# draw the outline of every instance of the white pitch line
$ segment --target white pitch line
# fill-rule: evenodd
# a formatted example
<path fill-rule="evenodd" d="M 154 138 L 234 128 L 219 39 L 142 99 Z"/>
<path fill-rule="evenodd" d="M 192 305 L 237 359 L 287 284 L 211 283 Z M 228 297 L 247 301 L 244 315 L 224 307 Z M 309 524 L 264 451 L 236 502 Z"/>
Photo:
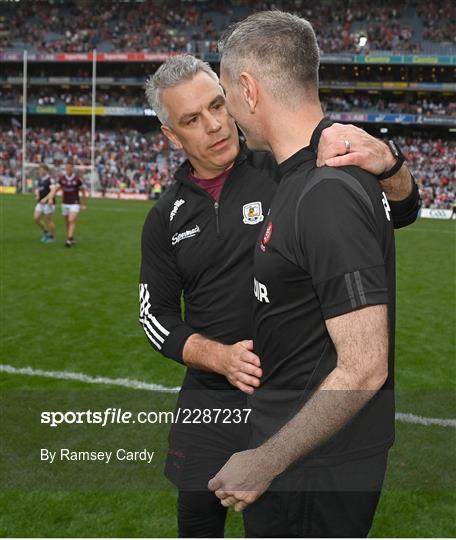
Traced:
<path fill-rule="evenodd" d="M 0 364 L 0 372 L 29 376 L 33 376 L 76 381 L 92 384 L 98 384 L 118 386 L 141 390 L 145 390 L 163 393 L 178 393 L 180 387 L 171 388 L 156 384 L 134 380 L 121 378 L 112 378 L 97 376 L 91 376 L 86 374 L 80 373 L 61 371 L 47 371 L 39 369 L 35 369 L 30 367 L 21 368 L 17 368 L 10 365 Z"/>
<path fill-rule="evenodd" d="M 403 422 L 423 425 L 427 426 L 432 425 L 436 425 L 446 427 L 456 427 L 456 419 L 451 419 L 431 418 L 419 416 L 413 414 L 405 413 L 396 413 L 396 420 Z"/>
<path fill-rule="evenodd" d="M 408 228 L 407 228 L 405 228 L 400 230 L 400 233 L 409 232 L 407 233 L 413 232 L 428 233 L 428 232 L 441 234 L 442 233 L 451 234 L 455 235 L 455 231 L 444 229 L 439 228 L 431 229 Z"/>
<path fill-rule="evenodd" d="M 86 374 L 80 373 L 61 371 L 49 371 L 28 367 L 22 368 L 18 368 L 5 364 L 0 364 L 0 372 L 12 374 L 78 381 L 91 384 L 97 384 L 119 386 L 128 388 L 158 392 L 177 394 L 181 387 L 166 387 L 162 385 L 129 379 L 119 378 L 112 378 L 97 376 L 91 376 Z M 396 414 L 396 420 L 402 422 L 423 425 L 425 426 L 436 425 L 443 427 L 451 427 L 456 428 L 456 419 L 445 419 L 424 417 L 412 414 L 400 412 Z"/>

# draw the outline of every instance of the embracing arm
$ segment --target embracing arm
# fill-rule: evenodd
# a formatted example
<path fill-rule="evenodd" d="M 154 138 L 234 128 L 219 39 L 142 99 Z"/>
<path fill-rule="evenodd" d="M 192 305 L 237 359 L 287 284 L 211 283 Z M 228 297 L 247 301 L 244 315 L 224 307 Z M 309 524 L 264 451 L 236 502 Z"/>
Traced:
<path fill-rule="evenodd" d="M 243 341 L 230 345 L 222 344 L 199 334 L 183 320 L 181 310 L 182 280 L 173 255 L 171 251 L 166 228 L 156 207 L 149 214 L 144 225 L 142 237 L 142 252 L 140 282 L 140 322 L 153 348 L 164 355 L 191 367 L 202 370 L 215 372 L 224 375 L 232 385 L 247 393 L 252 393 L 255 387 L 259 386 L 259 377 L 261 377 L 260 361 L 252 351 L 254 344 L 250 341 Z"/>
<path fill-rule="evenodd" d="M 377 176 L 393 167 L 395 159 L 386 143 L 372 136 L 356 126 L 335 123 L 322 131 L 318 149 L 317 166 L 324 165 L 338 167 L 352 165 L 357 166 Z M 379 181 L 382 188 L 390 204 L 395 229 L 410 225 L 416 220 L 420 206 L 420 199 L 417 185 L 407 166 L 404 163 L 397 173 L 388 179 Z M 350 142 L 350 150 L 348 153 L 345 145 L 345 140 Z"/>
<path fill-rule="evenodd" d="M 142 231 L 140 281 L 139 289 L 140 297 L 140 308 L 139 321 L 150 343 L 155 350 L 183 365 L 183 350 L 185 343 L 189 336 L 195 333 L 194 329 L 185 323 L 182 317 L 181 308 L 182 280 L 169 245 L 166 227 L 157 207 L 154 207 L 148 214 Z"/>
<path fill-rule="evenodd" d="M 253 351 L 253 340 L 247 340 L 241 341 L 231 345 L 227 345 L 207 338 L 199 334 L 193 334 L 187 340 L 184 346 L 183 353 L 183 360 L 189 366 L 208 371 L 212 371 L 224 375 L 231 384 L 247 394 L 252 394 L 255 388 L 260 385 L 260 378 L 262 374 L 260 359 Z"/>

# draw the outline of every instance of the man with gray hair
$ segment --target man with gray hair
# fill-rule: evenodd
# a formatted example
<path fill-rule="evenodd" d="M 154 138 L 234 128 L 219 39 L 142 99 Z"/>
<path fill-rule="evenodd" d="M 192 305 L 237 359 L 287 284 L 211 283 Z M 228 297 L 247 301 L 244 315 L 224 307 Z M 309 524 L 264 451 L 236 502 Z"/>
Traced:
<path fill-rule="evenodd" d="M 356 167 L 316 167 L 318 142 L 326 123 L 318 96 L 319 50 L 311 23 L 287 12 L 273 11 L 253 14 L 227 31 L 219 46 L 221 53 L 221 83 L 225 91 L 227 108 L 243 132 L 250 149 L 271 151 L 278 162 L 281 179 L 254 251 L 255 303 L 253 321 L 254 350 L 261 360 L 261 386 L 247 399 L 251 429 L 249 450 L 235 454 L 208 484 L 225 506 L 244 511 L 246 534 L 255 537 L 359 537 L 368 535 L 380 494 L 389 450 L 394 440 L 394 392 L 395 264 L 393 225 L 390 206 L 378 183 L 401 170 L 404 159 L 394 142 L 390 140 L 393 162 L 389 170 L 374 166 L 368 170 L 378 178 Z"/>
<path fill-rule="evenodd" d="M 226 509 L 207 488 L 207 483 L 232 454 L 247 447 L 246 429 L 248 416 L 246 397 L 257 391 L 262 373 L 261 360 L 253 350 L 251 323 L 251 302 L 253 249 L 277 186 L 277 164 L 272 154 L 265 152 L 250 152 L 239 139 L 235 122 L 226 110 L 224 95 L 216 75 L 207 64 L 189 55 L 170 58 L 146 83 L 146 96 L 162 123 L 162 131 L 176 148 L 184 150 L 188 159 L 176 173 L 175 182 L 148 214 L 143 228 L 140 285 L 140 321 L 153 348 L 187 367 L 177 405 L 182 410 L 191 411 L 190 422 L 172 424 L 165 475 L 179 488 L 178 509 L 178 524 L 180 537 L 223 537 Z M 359 150 L 371 167 L 388 167 L 388 153 L 377 149 L 384 144 L 357 129 L 344 127 L 354 152 Z M 340 153 L 340 126 L 327 128 L 325 150 L 319 157 L 324 162 Z M 411 196 L 414 214 L 408 202 L 398 204 L 393 212 L 399 226 L 412 222 L 416 216 L 417 198 L 414 190 Z M 407 186 L 405 190 L 401 172 L 397 177 L 391 196 L 400 199 L 408 196 L 413 189 L 409 174 L 405 171 Z M 185 299 L 185 318 L 181 309 L 181 294 Z M 377 148 L 376 159 L 369 159 L 373 148 Z"/>

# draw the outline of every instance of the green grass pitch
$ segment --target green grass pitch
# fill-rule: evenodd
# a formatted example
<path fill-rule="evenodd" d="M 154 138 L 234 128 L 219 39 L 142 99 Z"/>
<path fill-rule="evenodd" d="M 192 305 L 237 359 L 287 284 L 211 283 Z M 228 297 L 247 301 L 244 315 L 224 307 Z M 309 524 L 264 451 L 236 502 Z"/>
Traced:
<path fill-rule="evenodd" d="M 81 214 L 77 227 L 77 247 L 65 250 L 62 217 L 56 213 L 57 241 L 54 245 L 41 245 L 39 229 L 31 222 L 34 202 L 30 196 L 1 196 L 1 364 L 38 369 L 79 372 L 94 376 L 119 377 L 172 386 L 180 385 L 184 370 L 178 365 L 157 355 L 148 344 L 138 323 L 138 281 L 140 234 L 145 216 L 152 203 L 109 200 L 89 200 L 89 210 Z M 406 230 L 397 231 L 397 292 L 398 296 L 396 366 L 397 408 L 400 412 L 435 418 L 455 418 L 455 249 L 455 222 L 422 219 Z M 32 537 L 172 537 L 176 535 L 175 512 L 176 493 L 172 488 L 161 491 L 8 491 L 0 491 L 0 536 Z M 455 429 L 451 427 L 417 425 L 397 422 L 397 442 L 391 453 L 386 483 L 371 535 L 375 537 L 451 537 L 456 535 L 454 450 L 456 446 Z M 0 390 L 23 390 L 36 388 L 49 391 L 84 387 L 84 383 L 0 373 Z M 239 515 L 230 512 L 226 536 L 242 537 L 242 523 Z"/>

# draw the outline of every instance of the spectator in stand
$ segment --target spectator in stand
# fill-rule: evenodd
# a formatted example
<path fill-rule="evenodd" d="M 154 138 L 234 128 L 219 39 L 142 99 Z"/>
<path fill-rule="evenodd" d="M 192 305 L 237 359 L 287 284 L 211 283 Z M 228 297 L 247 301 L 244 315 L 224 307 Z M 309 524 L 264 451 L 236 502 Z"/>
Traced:
<path fill-rule="evenodd" d="M 322 100 L 325 106 L 326 111 L 332 112 L 364 111 L 401 114 L 433 115 L 456 115 L 456 102 L 450 98 L 438 97 L 418 99 L 412 103 L 405 101 L 409 96 L 403 97 L 404 101 L 400 101 L 389 94 L 380 93 L 376 94 L 369 94 L 365 92 L 363 93 L 335 95 L 323 95 Z"/>
<path fill-rule="evenodd" d="M 183 154 L 171 148 L 164 136 L 159 133 L 143 134 L 135 130 L 121 129 L 122 130 L 97 132 L 96 145 L 96 165 L 101 184 L 106 191 L 119 189 L 119 183 L 126 177 L 130 183 L 133 178 L 138 191 L 148 192 L 153 184 L 158 180 L 164 188 L 171 184 L 174 173 L 183 160 Z M 399 143 L 405 154 L 419 186 L 424 208 L 450 208 L 455 198 L 455 165 L 456 145 L 454 140 L 435 139 L 433 134 L 426 136 L 399 138 Z M 64 162 L 66 156 L 70 156 L 82 163 L 90 163 L 90 132 L 85 128 L 68 128 L 61 130 L 46 128 L 30 128 L 27 133 L 27 152 L 28 160 L 33 163 L 52 163 L 57 165 Z M 0 179 L 3 185 L 18 185 L 21 175 L 20 164 L 21 130 L 17 128 L 0 128 Z M 452 113 L 456 112 L 452 103 Z"/>
<path fill-rule="evenodd" d="M 171 148 L 165 137 L 159 132 L 145 135 L 135 130 L 120 129 L 113 131 L 102 131 L 97 133 L 96 142 L 96 170 L 107 191 L 118 189 L 121 181 L 129 185 L 135 176 L 148 178 L 153 170 L 162 175 L 160 181 L 165 188 L 171 182 L 174 172 L 183 160 L 183 154 Z M 29 128 L 27 132 L 27 150 L 28 162 L 37 163 L 44 161 L 58 166 L 69 157 L 81 163 L 90 163 L 90 130 L 83 128 L 67 128 L 63 130 L 47 128 Z M 5 184 L 8 179 L 9 183 L 16 184 L 21 173 L 20 168 L 21 130 L 16 128 L 2 128 L 0 132 L 0 161 L 3 171 L 1 175 Z"/>
<path fill-rule="evenodd" d="M 332 112 L 357 111 L 371 111 L 387 113 L 448 116 L 456 115 L 456 101 L 450 97 L 443 97 L 435 94 L 430 97 L 420 98 L 411 103 L 406 100 L 410 97 L 406 93 L 401 99 L 389 93 L 379 93 L 375 94 L 364 92 L 358 92 L 354 94 L 343 93 L 335 95 L 323 94 L 322 99 L 327 111 Z M 28 100 L 30 104 L 36 104 L 41 106 L 55 105 L 91 106 L 92 97 L 91 92 L 85 92 L 76 87 L 74 91 L 52 95 L 52 89 L 46 92 L 42 90 L 38 92 L 32 90 L 29 94 Z M 97 105 L 107 106 L 148 108 L 142 92 L 130 90 L 131 94 L 113 88 L 98 94 L 96 99 Z M 22 104 L 22 93 L 18 86 L 15 90 L 0 90 L 0 105 Z"/>
<path fill-rule="evenodd" d="M 441 139 L 433 140 L 418 137 L 414 139 L 408 137 L 398 139 L 419 187 L 423 208 L 450 209 L 455 200 L 456 160 L 456 145 L 454 141 Z"/>
<path fill-rule="evenodd" d="M 25 36 L 31 47 L 38 52 L 54 53 L 58 52 L 81 53 L 88 52 L 102 44 L 108 44 L 111 49 L 118 52 L 189 52 L 193 46 L 191 42 L 196 41 L 198 46 L 214 53 L 220 29 L 203 3 L 164 1 L 160 3 L 147 0 L 132 7 L 130 3 L 115 2 L 58 4 L 39 2 L 28 2 L 27 10 L 20 10 L 14 5 L 4 5 L 5 15 L 0 24 L 0 49 L 9 48 L 15 42 L 22 42 Z M 313 22 L 323 53 L 351 52 L 355 53 L 385 50 L 406 53 L 420 53 L 420 47 L 415 38 L 412 25 L 403 22 L 404 8 L 409 5 L 397 0 L 387 0 L 375 4 L 354 0 L 348 3 L 343 0 L 334 0 L 330 3 L 315 3 L 308 0 L 275 0 L 251 2 L 246 0 L 210 2 L 211 11 L 216 11 L 232 22 L 250 12 L 268 9 L 275 7 L 305 17 Z M 425 39 L 454 42 L 456 33 L 453 0 L 446 0 L 433 4 L 418 2 L 413 5 L 423 22 Z M 359 48 L 360 31 L 369 38 L 365 48 Z"/>
<path fill-rule="evenodd" d="M 456 43 L 456 30 L 455 5 L 453 0 L 445 0 L 435 3 L 425 3 L 417 5 L 417 12 L 423 23 L 424 27 L 423 38 L 435 42 L 445 42 Z"/>
<path fill-rule="evenodd" d="M 154 183 L 153 188 L 153 198 L 156 200 L 160 199 L 160 198 L 162 191 L 162 185 L 160 181 L 158 180 Z"/>

